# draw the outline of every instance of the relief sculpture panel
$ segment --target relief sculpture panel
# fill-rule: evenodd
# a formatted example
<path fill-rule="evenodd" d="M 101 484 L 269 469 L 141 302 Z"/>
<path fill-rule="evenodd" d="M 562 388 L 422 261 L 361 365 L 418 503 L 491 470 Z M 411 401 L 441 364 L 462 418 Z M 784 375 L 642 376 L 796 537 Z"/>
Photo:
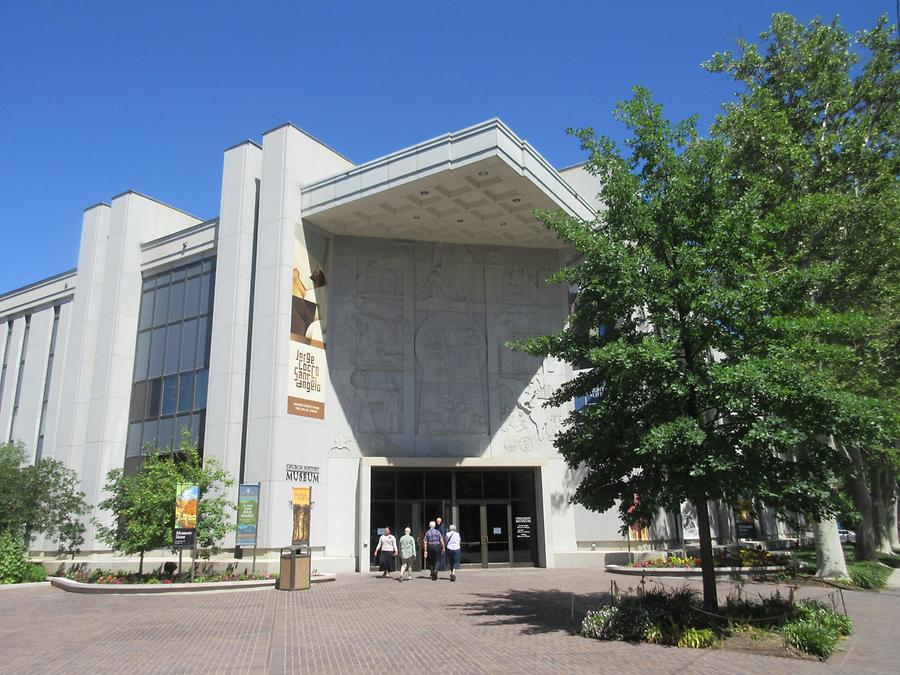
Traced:
<path fill-rule="evenodd" d="M 417 367 L 416 385 L 418 401 L 417 432 L 424 435 L 447 433 L 472 434 L 488 434 L 488 419 L 485 380 L 486 360 L 485 329 L 470 314 L 461 312 L 427 312 L 416 333 L 415 344 Z"/>
<path fill-rule="evenodd" d="M 417 244 L 416 270 L 416 300 L 444 302 L 469 302 L 480 303 L 484 302 L 483 252 L 480 248 L 462 245 L 437 243 L 421 244 Z"/>
<path fill-rule="evenodd" d="M 404 333 L 402 300 L 390 300 L 359 296 L 340 299 L 336 324 L 333 350 L 335 363 L 343 366 L 352 365 L 362 367 L 374 367 L 403 369 L 403 339 Z"/>

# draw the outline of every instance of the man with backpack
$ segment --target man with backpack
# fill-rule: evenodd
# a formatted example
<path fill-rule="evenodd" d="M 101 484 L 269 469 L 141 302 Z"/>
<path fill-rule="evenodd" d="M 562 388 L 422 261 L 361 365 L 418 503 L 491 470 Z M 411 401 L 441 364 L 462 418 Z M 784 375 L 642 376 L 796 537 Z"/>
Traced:
<path fill-rule="evenodd" d="M 436 525 L 435 521 L 430 521 L 428 530 L 426 531 L 422 541 L 424 558 L 431 574 L 432 582 L 438 579 L 438 566 L 445 549 L 445 544 L 444 539 L 440 532 L 436 529 Z"/>

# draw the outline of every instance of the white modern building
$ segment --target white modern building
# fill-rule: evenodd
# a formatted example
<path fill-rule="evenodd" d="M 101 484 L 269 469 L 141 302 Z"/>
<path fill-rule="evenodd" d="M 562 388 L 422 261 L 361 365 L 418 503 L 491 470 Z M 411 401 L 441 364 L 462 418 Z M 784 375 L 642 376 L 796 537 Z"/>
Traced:
<path fill-rule="evenodd" d="M 499 120 L 491 120 L 358 165 L 289 123 L 224 151 L 220 216 L 207 222 L 131 190 L 85 210 L 77 268 L 0 296 L 0 441 L 21 441 L 32 458 L 53 457 L 79 472 L 89 504 L 100 502 L 105 475 L 113 467 L 137 468 L 143 452 L 173 445 L 182 427 L 190 428 L 206 457 L 217 457 L 240 483 L 261 483 L 259 546 L 262 555 L 291 543 L 293 486 L 312 486 L 311 546 L 318 570 L 368 570 L 374 540 L 383 526 L 420 528 L 437 514 L 460 526 L 467 564 L 582 565 L 602 562 L 590 549 L 624 549 L 616 513 L 592 514 L 568 502 L 577 480 L 551 443 L 567 410 L 543 408 L 544 399 L 572 373 L 565 363 L 536 359 L 506 348 L 506 341 L 562 327 L 568 308 L 567 290 L 544 282 L 569 256 L 565 244 L 534 219 L 534 209 L 559 209 L 588 220 L 597 207 L 595 180 L 579 166 L 558 171 Z M 678 539 L 673 523 L 663 516 L 652 527 L 653 539 Z M 105 549 L 88 528 L 85 555 Z M 727 512 L 717 521 L 720 533 L 734 526 Z M 36 550 L 54 551 L 52 542 L 37 541 Z"/>

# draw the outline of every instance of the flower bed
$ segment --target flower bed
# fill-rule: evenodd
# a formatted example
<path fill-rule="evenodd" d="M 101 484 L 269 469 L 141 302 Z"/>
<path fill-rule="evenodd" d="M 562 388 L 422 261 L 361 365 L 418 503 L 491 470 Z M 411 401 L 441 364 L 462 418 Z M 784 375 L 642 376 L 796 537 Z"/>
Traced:
<path fill-rule="evenodd" d="M 714 557 L 714 567 L 732 567 L 757 568 L 788 565 L 788 558 L 765 551 L 750 549 L 740 549 L 735 552 L 724 551 L 717 553 Z M 670 556 L 666 558 L 653 559 L 629 564 L 628 567 L 653 569 L 660 568 L 698 568 L 702 565 L 700 558 L 689 556 L 684 557 L 676 556 Z"/>
<path fill-rule="evenodd" d="M 196 575 L 192 581 L 189 572 L 168 576 L 161 572 L 153 572 L 146 574 L 129 573 L 118 571 L 106 571 L 97 569 L 92 571 L 74 570 L 65 573 L 65 578 L 82 583 L 93 584 L 121 585 L 128 584 L 164 584 L 195 583 L 209 583 L 247 581 L 268 580 L 274 579 L 275 575 L 258 573 L 254 574 L 210 574 Z"/>
<path fill-rule="evenodd" d="M 804 601 L 794 604 L 777 594 L 756 601 L 730 597 L 715 614 L 704 610 L 695 592 L 687 587 L 670 591 L 662 590 L 644 591 L 639 595 L 622 598 L 618 603 L 588 612 L 583 621 L 581 635 L 596 639 L 654 643 L 686 648 L 706 648 L 728 640 L 733 635 L 750 630 L 757 634 L 778 638 L 784 646 L 784 656 L 796 655 L 795 649 L 824 660 L 836 649 L 841 639 L 852 632 L 852 624 L 847 617 L 822 604 L 812 601 Z"/>

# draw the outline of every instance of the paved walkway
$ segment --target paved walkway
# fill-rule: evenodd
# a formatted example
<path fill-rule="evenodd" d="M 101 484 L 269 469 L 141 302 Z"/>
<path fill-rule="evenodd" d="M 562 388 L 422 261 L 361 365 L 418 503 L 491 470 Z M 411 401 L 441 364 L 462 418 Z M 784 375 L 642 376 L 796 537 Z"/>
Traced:
<path fill-rule="evenodd" d="M 46 586 L 0 590 L 0 672 L 16 673 L 345 672 L 440 673 L 751 673 L 895 673 L 900 671 L 900 588 L 878 593 L 844 593 L 857 632 L 827 664 L 717 650 L 693 650 L 595 641 L 575 636 L 583 612 L 604 602 L 612 575 L 587 570 L 510 569 L 462 572 L 456 584 L 444 579 L 432 583 L 425 575 L 408 584 L 369 575 L 339 575 L 336 582 L 316 585 L 309 591 L 292 593 L 264 590 L 147 596 L 89 596 L 66 593 Z M 733 585 L 722 582 L 719 590 L 723 598 Z M 809 596 L 824 595 L 825 589 L 805 589 Z M 615 577 L 623 589 L 636 580 Z M 771 586 L 747 588 L 769 594 Z M 681 585 L 680 580 L 665 580 L 666 585 Z"/>

